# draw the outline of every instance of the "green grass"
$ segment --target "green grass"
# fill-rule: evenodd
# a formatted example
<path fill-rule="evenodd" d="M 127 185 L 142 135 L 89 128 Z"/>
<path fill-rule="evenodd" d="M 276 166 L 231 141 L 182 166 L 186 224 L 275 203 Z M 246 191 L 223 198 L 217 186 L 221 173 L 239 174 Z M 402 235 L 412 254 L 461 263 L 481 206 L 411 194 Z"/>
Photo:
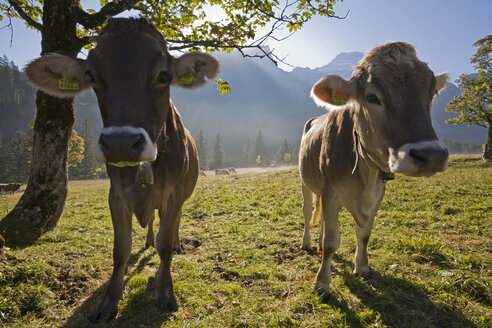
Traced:
<path fill-rule="evenodd" d="M 98 327 L 401 327 L 492 327 L 492 166 L 473 156 L 452 157 L 448 171 L 430 178 L 419 179 L 399 176 L 388 183 L 386 195 L 376 220 L 369 245 L 370 263 L 373 270 L 368 278 L 353 276 L 351 263 L 355 249 L 355 226 L 352 218 L 345 209 L 340 215 L 342 242 L 333 264 L 332 294 L 327 304 L 322 304 L 313 291 L 314 281 L 320 262 L 319 256 L 300 251 L 303 224 L 299 176 L 295 169 L 251 174 L 200 178 L 195 193 L 185 205 L 180 233 L 184 252 L 173 257 L 172 273 L 180 309 L 174 314 L 160 313 L 155 306 L 156 271 L 160 261 L 153 248 L 144 249 L 145 231 L 134 223 L 133 249 L 117 318 Z M 102 298 L 112 269 L 112 229 L 107 202 L 108 184 L 71 186 L 65 210 L 57 228 L 43 236 L 32 246 L 22 249 L 5 249 L 0 256 L 0 327 L 92 327 L 90 319 Z M 16 195 L 0 197 L 0 215 L 4 216 L 20 197 Z"/>

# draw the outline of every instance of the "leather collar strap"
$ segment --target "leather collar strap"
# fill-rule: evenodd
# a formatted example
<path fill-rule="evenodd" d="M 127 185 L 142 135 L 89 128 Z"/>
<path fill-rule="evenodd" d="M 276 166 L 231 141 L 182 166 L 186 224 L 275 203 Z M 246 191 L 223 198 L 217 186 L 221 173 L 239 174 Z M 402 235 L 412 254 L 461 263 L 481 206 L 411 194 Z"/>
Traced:
<path fill-rule="evenodd" d="M 358 135 L 355 129 L 354 127 L 353 134 L 354 132 L 355 145 L 355 149 L 356 159 L 354 167 L 352 171 L 353 175 L 357 167 L 359 160 L 359 145 L 360 145 L 362 150 L 362 146 L 360 143 Z M 390 180 L 394 180 L 395 176 L 394 173 L 390 172 L 388 173 L 380 169 L 379 171 L 379 175 L 383 182 L 385 183 L 385 182 Z"/>
<path fill-rule="evenodd" d="M 391 173 L 384 172 L 383 170 L 379 170 L 379 175 L 380 177 L 383 181 L 384 182 L 395 179 L 395 177 L 394 173 L 390 172 Z"/>

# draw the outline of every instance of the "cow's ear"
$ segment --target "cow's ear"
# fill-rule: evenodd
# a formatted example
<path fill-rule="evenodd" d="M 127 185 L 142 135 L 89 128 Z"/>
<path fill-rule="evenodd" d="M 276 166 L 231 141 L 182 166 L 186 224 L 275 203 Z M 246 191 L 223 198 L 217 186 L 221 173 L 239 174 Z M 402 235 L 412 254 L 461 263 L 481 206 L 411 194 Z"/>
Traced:
<path fill-rule="evenodd" d="M 173 77 L 172 84 L 186 88 L 196 88 L 203 85 L 208 81 L 204 78 L 213 79 L 219 71 L 220 65 L 217 59 L 213 56 L 206 53 L 198 52 L 192 52 L 183 55 L 173 61 L 172 66 Z"/>
<path fill-rule="evenodd" d="M 440 74 L 435 76 L 436 80 L 436 92 L 438 92 L 438 93 L 446 87 L 449 74 L 446 72 L 444 72 Z"/>
<path fill-rule="evenodd" d="M 317 105 L 331 109 L 331 106 L 340 106 L 346 104 L 353 95 L 353 89 L 352 82 L 335 75 L 329 75 L 324 77 L 314 84 L 311 90 L 311 96 Z"/>
<path fill-rule="evenodd" d="M 64 98 L 74 96 L 84 90 L 91 86 L 90 79 L 85 75 L 86 67 L 86 61 L 58 54 L 49 54 L 38 58 L 29 63 L 25 68 L 26 75 L 30 83 L 41 90 L 47 93 L 55 96 Z"/>

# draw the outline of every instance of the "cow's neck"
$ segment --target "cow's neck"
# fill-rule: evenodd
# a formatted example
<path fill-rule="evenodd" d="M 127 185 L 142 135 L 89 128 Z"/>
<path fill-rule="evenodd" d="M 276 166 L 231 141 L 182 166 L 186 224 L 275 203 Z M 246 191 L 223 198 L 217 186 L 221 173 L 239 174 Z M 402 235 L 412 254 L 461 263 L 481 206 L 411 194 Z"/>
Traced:
<path fill-rule="evenodd" d="M 352 171 L 353 175 L 362 161 L 367 166 L 369 170 L 377 170 L 380 179 L 384 182 L 394 179 L 394 173 L 388 172 L 382 165 L 378 165 L 378 161 L 374 158 L 377 158 L 369 152 L 361 139 L 358 129 L 357 122 L 354 122 L 354 126 L 353 133 L 354 140 L 355 164 Z"/>

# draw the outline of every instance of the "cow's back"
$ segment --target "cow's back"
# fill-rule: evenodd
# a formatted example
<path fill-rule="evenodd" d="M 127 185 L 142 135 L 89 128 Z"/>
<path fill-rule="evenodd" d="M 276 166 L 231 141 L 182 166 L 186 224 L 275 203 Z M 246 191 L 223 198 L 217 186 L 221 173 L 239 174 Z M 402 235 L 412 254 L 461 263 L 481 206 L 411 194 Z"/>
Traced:
<path fill-rule="evenodd" d="M 166 135 L 165 146 L 159 148 L 159 154 L 163 157 L 163 161 L 158 159 L 158 174 L 160 178 L 157 187 L 162 189 L 175 188 L 181 189 L 181 193 L 184 200 L 190 197 L 195 187 L 199 172 L 198 156 L 196 146 L 190 133 L 184 126 L 178 111 L 172 103 L 170 109 L 169 116 L 166 122 Z"/>
<path fill-rule="evenodd" d="M 302 180 L 307 187 L 315 193 L 320 194 L 322 186 L 329 181 L 335 183 L 342 181 L 351 174 L 351 171 L 355 163 L 355 158 L 353 136 L 353 110 L 348 107 L 341 110 L 333 111 L 310 120 L 306 124 L 303 133 L 300 150 L 299 157 L 300 172 Z"/>

